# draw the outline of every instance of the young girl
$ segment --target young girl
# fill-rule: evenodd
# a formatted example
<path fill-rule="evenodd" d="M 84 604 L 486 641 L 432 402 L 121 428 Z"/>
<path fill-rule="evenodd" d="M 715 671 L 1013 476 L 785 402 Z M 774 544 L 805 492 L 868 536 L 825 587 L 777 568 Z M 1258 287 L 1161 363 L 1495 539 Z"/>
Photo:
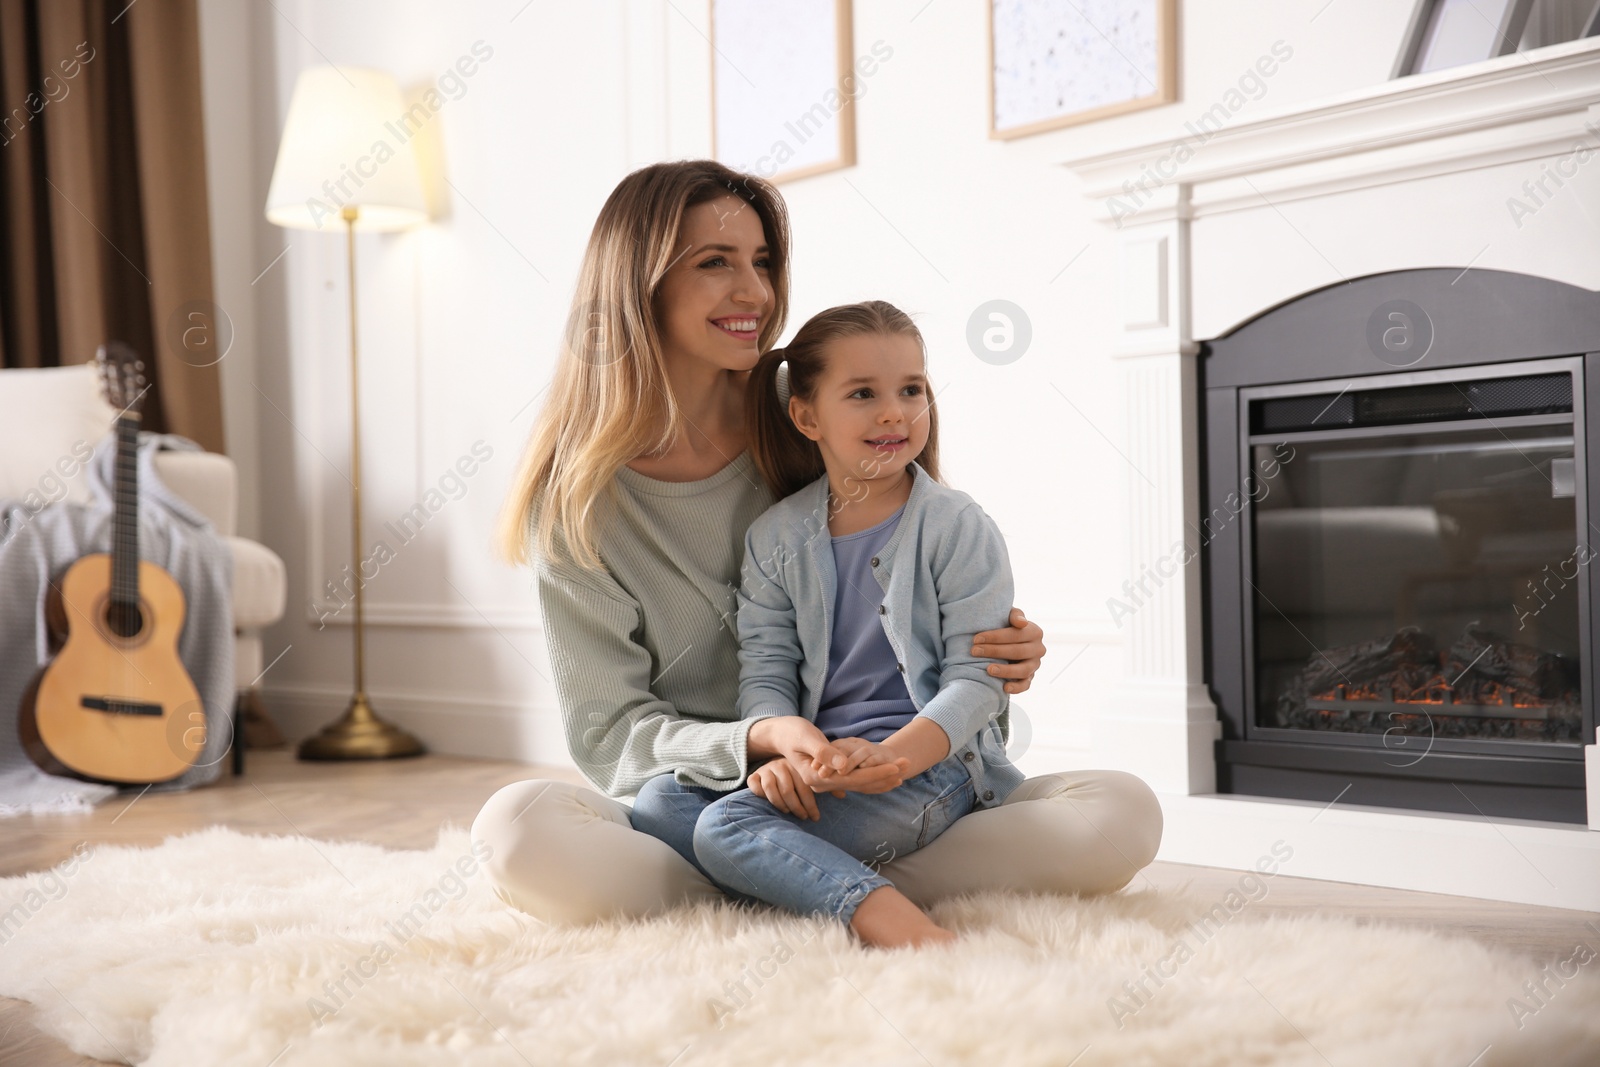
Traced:
<path fill-rule="evenodd" d="M 763 354 L 748 382 L 752 458 L 779 502 L 749 526 L 738 606 L 741 718 L 803 715 L 843 753 L 809 768 L 822 777 L 884 762 L 900 765 L 902 784 L 877 794 L 837 791 L 815 797 L 815 819 L 796 790 L 800 770 L 781 756 L 750 773 L 747 786 L 707 805 L 694 827 L 693 850 L 703 869 L 725 890 L 801 912 L 832 915 L 859 934 L 897 916 L 903 943 L 953 940 L 876 869 L 889 859 L 921 849 L 973 808 L 997 808 L 1024 779 L 1003 753 L 1010 722 L 1003 682 L 985 670 L 991 660 L 970 655 L 973 633 L 1005 624 L 1013 592 L 1006 547 L 997 526 L 969 495 L 938 482 L 937 421 L 926 379 L 923 337 L 907 315 L 882 300 L 824 310 L 801 327 L 790 346 Z"/>

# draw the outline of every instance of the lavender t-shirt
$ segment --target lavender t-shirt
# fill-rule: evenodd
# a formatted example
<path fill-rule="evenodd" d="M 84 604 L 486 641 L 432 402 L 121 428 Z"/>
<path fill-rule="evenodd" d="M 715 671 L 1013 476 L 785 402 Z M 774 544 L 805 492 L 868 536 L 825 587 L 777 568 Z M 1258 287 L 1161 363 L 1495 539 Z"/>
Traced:
<path fill-rule="evenodd" d="M 829 740 L 855 735 L 874 742 L 883 741 L 910 721 L 917 713 L 882 625 L 879 609 L 885 593 L 872 573 L 871 559 L 887 544 L 903 512 L 904 505 L 882 523 L 857 533 L 831 538 L 838 580 L 829 656 L 829 667 L 815 724 Z"/>

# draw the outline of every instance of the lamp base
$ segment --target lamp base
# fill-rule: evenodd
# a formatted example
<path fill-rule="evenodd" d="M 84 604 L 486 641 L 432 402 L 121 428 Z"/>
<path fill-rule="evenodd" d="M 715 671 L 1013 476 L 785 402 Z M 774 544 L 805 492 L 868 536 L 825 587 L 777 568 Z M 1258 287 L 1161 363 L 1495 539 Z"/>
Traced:
<path fill-rule="evenodd" d="M 400 758 L 425 754 L 426 748 L 419 740 L 400 728 L 378 719 L 368 703 L 365 694 L 358 692 L 353 697 L 343 717 L 317 734 L 302 741 L 297 750 L 298 758 L 304 760 L 343 760 Z"/>

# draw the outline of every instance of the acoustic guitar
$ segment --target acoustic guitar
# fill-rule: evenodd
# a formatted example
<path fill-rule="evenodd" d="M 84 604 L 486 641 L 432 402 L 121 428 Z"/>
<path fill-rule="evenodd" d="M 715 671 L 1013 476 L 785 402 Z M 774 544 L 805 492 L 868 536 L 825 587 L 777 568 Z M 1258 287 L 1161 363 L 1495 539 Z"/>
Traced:
<path fill-rule="evenodd" d="M 187 610 L 181 587 L 162 567 L 139 558 L 137 448 L 142 401 L 147 390 L 143 364 L 128 345 L 114 341 L 100 347 L 97 358 L 105 399 L 120 412 L 115 425 L 117 446 L 112 552 L 86 555 L 74 562 L 46 593 L 46 619 L 52 658 L 36 673 L 22 699 L 18 715 L 18 734 L 28 755 L 46 773 L 108 783 L 152 783 L 175 779 L 193 766 L 206 744 L 206 720 L 201 699 L 176 650 Z"/>

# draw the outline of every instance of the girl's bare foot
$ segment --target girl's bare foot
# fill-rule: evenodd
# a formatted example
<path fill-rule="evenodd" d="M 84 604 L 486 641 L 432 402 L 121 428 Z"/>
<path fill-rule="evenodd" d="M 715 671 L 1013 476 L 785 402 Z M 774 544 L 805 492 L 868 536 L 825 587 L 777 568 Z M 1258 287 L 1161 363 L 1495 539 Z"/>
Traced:
<path fill-rule="evenodd" d="M 867 895 L 858 906 L 851 919 L 850 926 L 864 944 L 888 948 L 954 942 L 958 935 L 939 926 L 918 906 L 892 886 L 881 886 Z"/>

